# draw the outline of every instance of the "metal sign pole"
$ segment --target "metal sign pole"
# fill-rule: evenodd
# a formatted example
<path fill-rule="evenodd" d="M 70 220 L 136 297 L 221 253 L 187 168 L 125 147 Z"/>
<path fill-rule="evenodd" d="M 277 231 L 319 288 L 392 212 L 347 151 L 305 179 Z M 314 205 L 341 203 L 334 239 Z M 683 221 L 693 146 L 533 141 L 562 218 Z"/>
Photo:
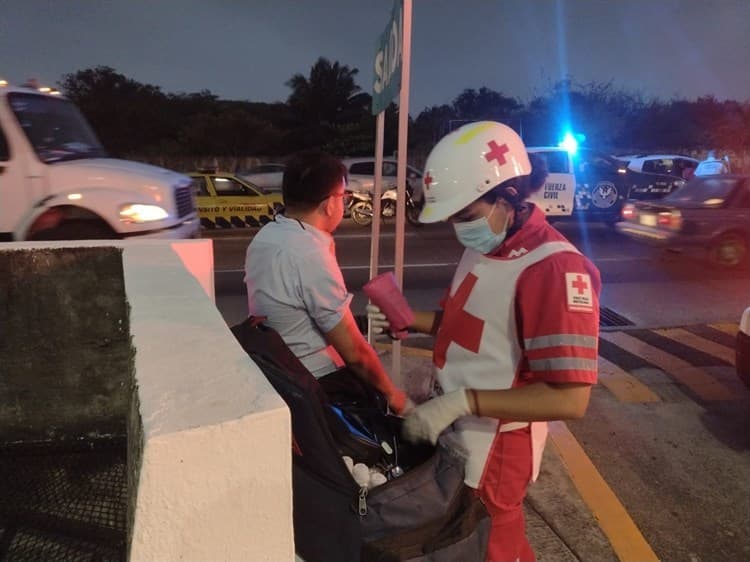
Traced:
<path fill-rule="evenodd" d="M 399 100 L 397 179 L 397 203 L 395 245 L 395 275 L 399 286 L 403 289 L 405 209 L 406 169 L 409 114 L 410 66 L 412 7 L 412 0 L 403 0 L 403 19 L 401 73 L 401 84 Z M 394 382 L 403 388 L 400 366 L 401 362 L 401 345 L 400 340 L 394 340 L 392 350 L 392 369 Z"/>
<path fill-rule="evenodd" d="M 370 272 L 369 277 L 371 279 L 378 274 L 380 225 L 382 182 L 382 169 L 384 145 L 384 133 L 385 111 L 381 111 L 376 118 L 376 134 L 374 186 L 372 195 L 373 199 L 372 203 L 373 219 L 371 226 Z M 374 340 L 371 323 L 368 319 L 368 341 L 371 345 Z"/>

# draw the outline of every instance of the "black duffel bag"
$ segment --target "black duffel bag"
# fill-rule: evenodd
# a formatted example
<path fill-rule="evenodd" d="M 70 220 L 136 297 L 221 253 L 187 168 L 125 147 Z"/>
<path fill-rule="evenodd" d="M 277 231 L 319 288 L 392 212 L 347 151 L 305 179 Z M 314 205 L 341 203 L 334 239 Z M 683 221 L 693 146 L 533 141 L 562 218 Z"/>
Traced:
<path fill-rule="evenodd" d="M 414 445 L 400 439 L 401 419 L 388 414 L 384 398 L 345 370 L 316 380 L 287 347 L 277 332 L 252 317 L 232 328 L 232 332 L 289 407 L 292 419 L 294 524 L 296 552 L 307 562 L 431 561 L 438 562 L 479 562 L 484 561 L 490 526 L 488 513 L 472 490 L 464 485 L 463 460 L 443 446 Z M 396 467 L 400 475 L 370 490 L 357 484 L 342 460 L 344 454 L 358 462 L 383 467 L 386 474 Z"/>

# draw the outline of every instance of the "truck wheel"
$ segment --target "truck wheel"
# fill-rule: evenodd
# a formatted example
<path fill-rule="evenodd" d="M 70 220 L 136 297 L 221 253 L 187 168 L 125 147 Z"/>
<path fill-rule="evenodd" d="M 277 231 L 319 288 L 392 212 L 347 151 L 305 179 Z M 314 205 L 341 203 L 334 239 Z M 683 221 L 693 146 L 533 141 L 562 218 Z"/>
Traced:
<path fill-rule="evenodd" d="M 351 206 L 350 215 L 354 223 L 361 226 L 369 226 L 372 222 L 373 209 L 370 202 L 360 201 Z"/>
<path fill-rule="evenodd" d="M 727 233 L 722 235 L 710 244 L 708 251 L 708 258 L 711 263 L 721 267 L 728 268 L 739 267 L 747 263 L 749 250 L 747 239 L 738 233 Z"/>
<path fill-rule="evenodd" d="M 32 236 L 30 240 L 94 240 L 98 239 L 105 240 L 118 239 L 119 237 L 109 226 L 103 223 L 91 221 L 69 221 L 61 224 L 53 228 L 40 231 Z"/>

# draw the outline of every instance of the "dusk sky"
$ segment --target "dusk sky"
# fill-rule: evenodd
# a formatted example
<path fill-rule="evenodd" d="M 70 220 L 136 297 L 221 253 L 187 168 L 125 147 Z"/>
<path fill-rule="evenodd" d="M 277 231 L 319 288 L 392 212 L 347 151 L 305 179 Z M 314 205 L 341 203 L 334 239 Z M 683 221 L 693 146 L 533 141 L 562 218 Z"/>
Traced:
<path fill-rule="evenodd" d="M 525 102 L 568 74 L 578 82 L 608 82 L 648 97 L 692 99 L 710 93 L 721 99 L 750 100 L 750 0 L 414 0 L 410 113 L 414 115 L 426 106 L 448 103 L 465 88 L 488 87 Z M 290 91 L 284 84 L 294 73 L 306 74 L 319 55 L 359 69 L 358 84 L 369 93 L 376 40 L 389 19 L 392 0 L 0 0 L 0 77 L 19 83 L 32 76 L 47 84 L 57 83 L 63 74 L 103 64 L 135 80 L 160 86 L 166 92 L 194 92 L 207 89 L 222 98 L 257 101 L 285 101 Z"/>

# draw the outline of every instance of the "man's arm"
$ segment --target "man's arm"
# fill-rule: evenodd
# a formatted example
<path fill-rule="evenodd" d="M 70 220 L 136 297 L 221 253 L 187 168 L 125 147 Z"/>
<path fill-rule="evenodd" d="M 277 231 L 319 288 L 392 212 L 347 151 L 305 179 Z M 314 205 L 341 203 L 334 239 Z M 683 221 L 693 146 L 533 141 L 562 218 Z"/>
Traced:
<path fill-rule="evenodd" d="M 436 335 L 442 318 L 443 312 L 442 310 L 436 310 L 434 311 L 415 311 L 415 319 L 410 327 L 414 330 L 418 332 L 430 335 Z"/>
<path fill-rule="evenodd" d="M 326 339 L 336 350 L 351 370 L 358 376 L 383 393 L 391 406 L 397 413 L 401 413 L 405 408 L 407 400 L 405 393 L 394 384 L 382 364 L 376 352 L 359 331 L 351 311 L 347 308 L 340 322 L 331 330 L 324 335 Z"/>

